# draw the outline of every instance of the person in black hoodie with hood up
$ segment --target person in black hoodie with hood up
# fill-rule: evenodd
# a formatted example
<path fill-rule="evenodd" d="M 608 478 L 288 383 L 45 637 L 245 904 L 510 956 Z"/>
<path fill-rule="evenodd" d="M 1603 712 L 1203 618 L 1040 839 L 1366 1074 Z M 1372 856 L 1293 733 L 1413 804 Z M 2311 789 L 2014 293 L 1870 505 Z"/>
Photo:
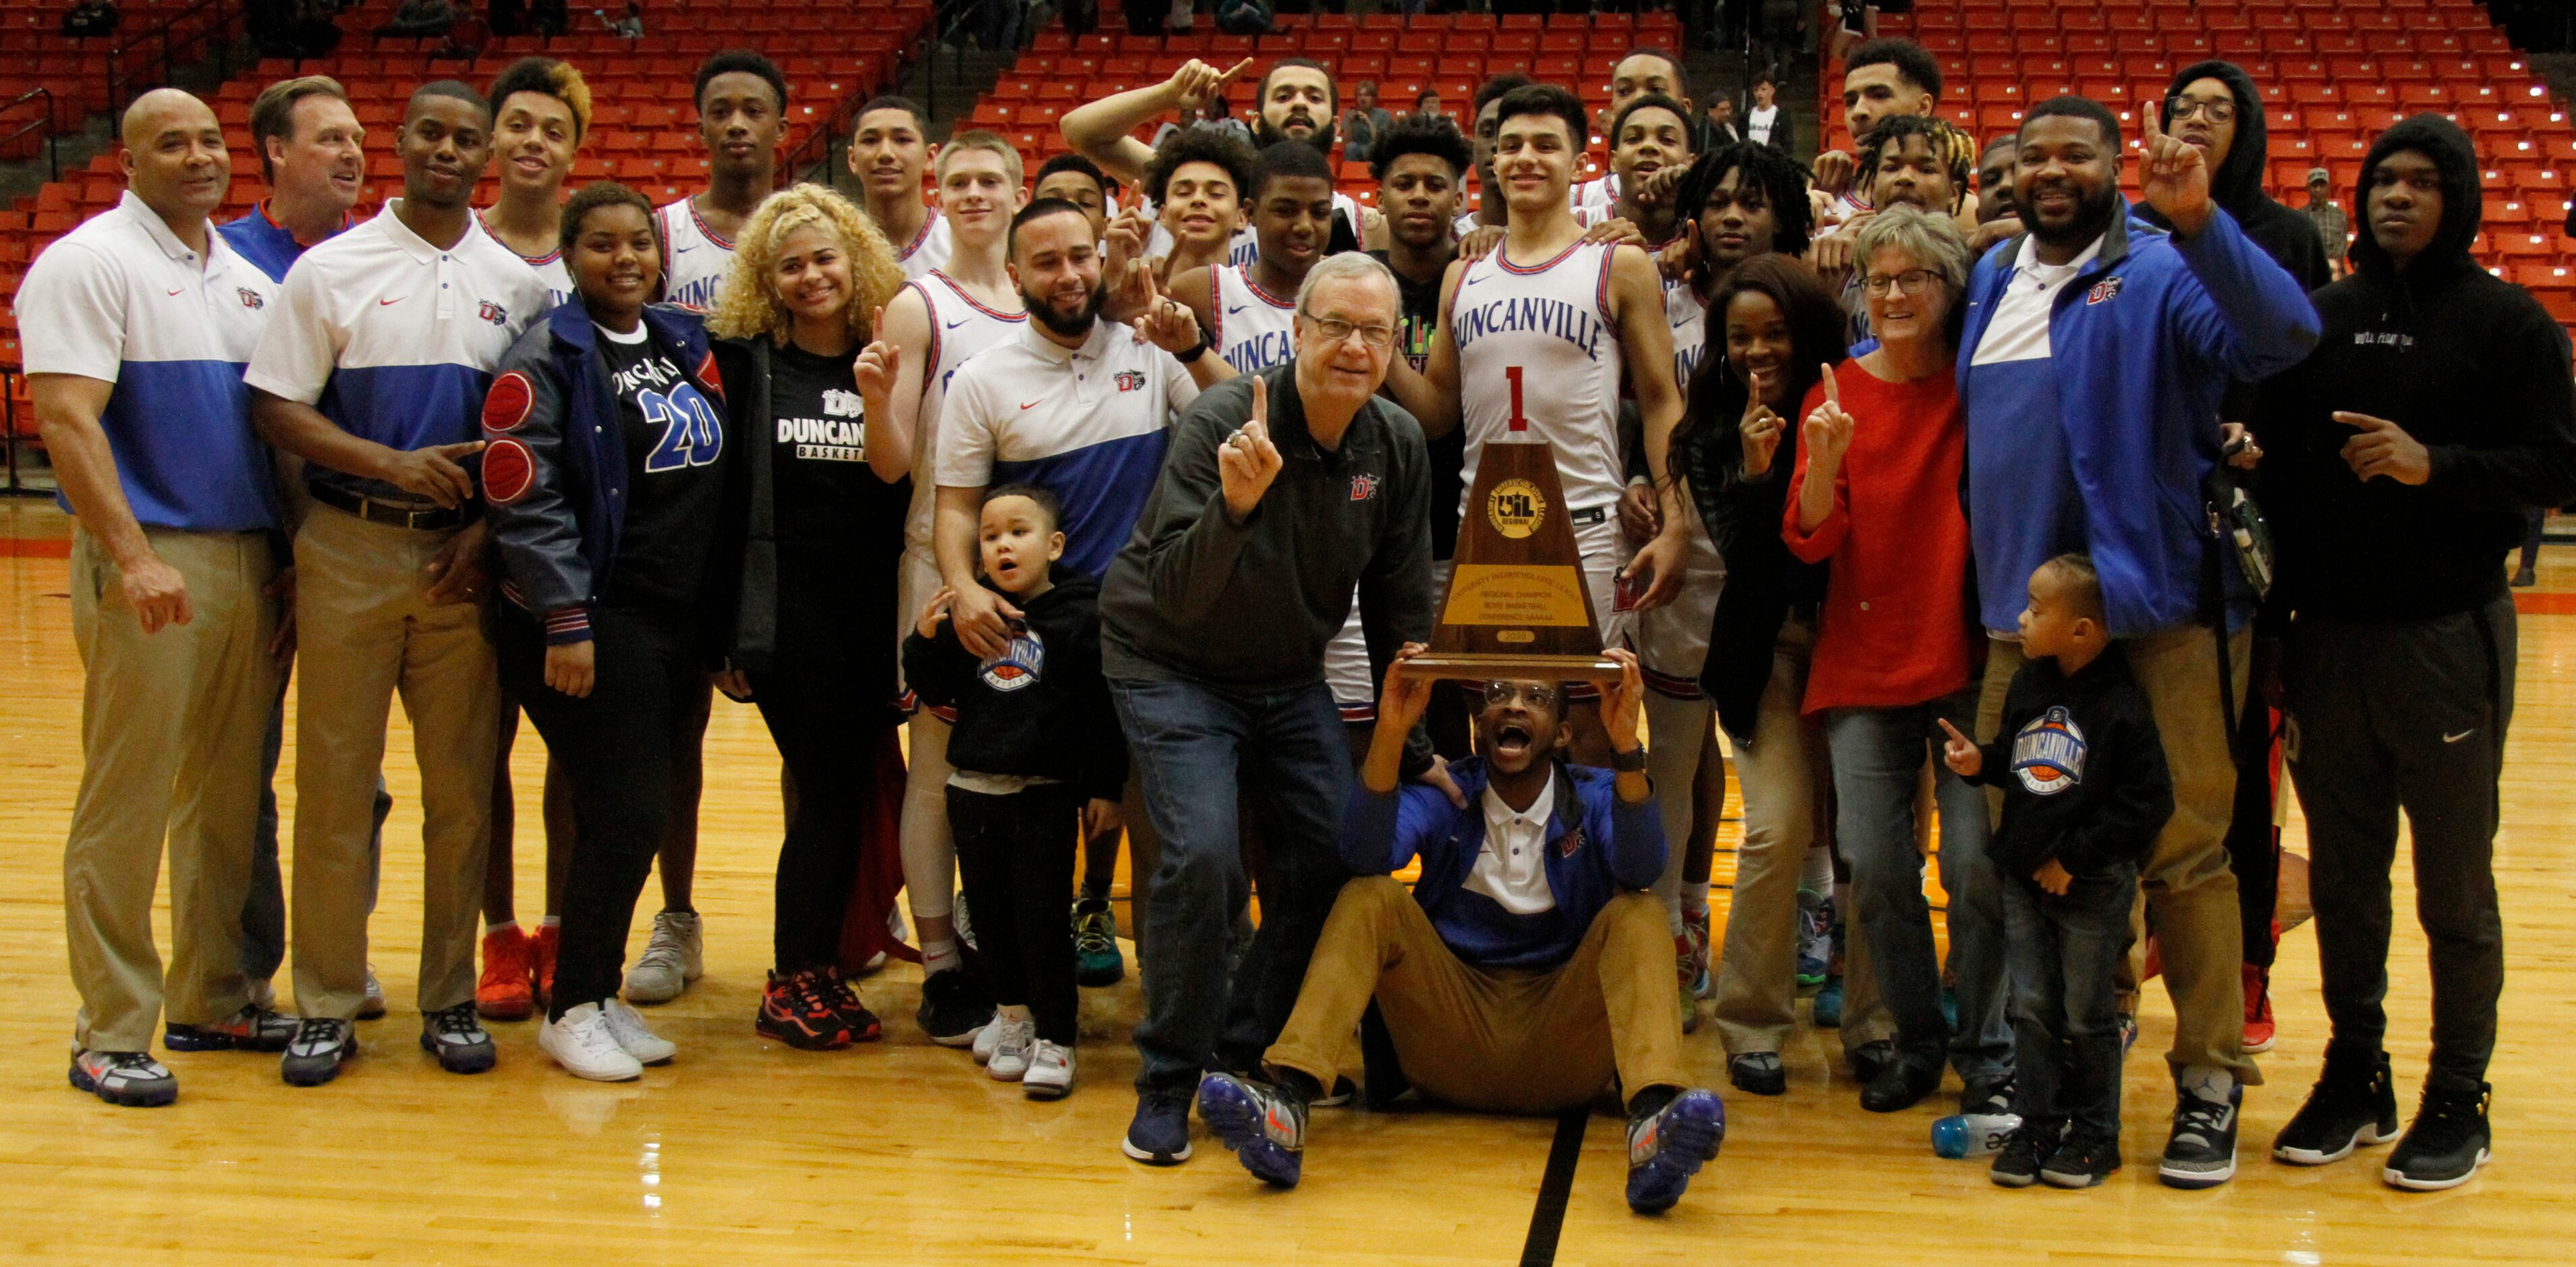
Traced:
<path fill-rule="evenodd" d="M 2211 198 L 2235 217 L 2246 236 L 2311 293 L 2330 283 L 2332 274 L 2322 236 L 2308 213 L 2288 208 L 2263 192 L 2268 155 L 2268 129 L 2260 91 L 2243 69 L 2221 59 L 2184 66 L 2172 79 L 2162 105 L 2162 124 L 2171 135 L 2201 149 L 2212 173 Z M 2271 758 L 2274 727 L 2271 709 L 2248 707 L 2239 721 L 2233 744 L 2238 779 L 2226 845 L 2239 887 L 2250 1052 L 2269 1050 L 2272 1020 L 2267 982 L 2278 942 L 2274 920 L 2279 874 L 2278 836 L 2273 813 L 2277 776 Z M 2237 383 L 2222 398 L 2220 416 L 2232 429 L 2245 421 L 2253 404 L 2254 384 Z M 2138 217 L 2171 228 L 2152 207 L 2139 205 Z"/>
<path fill-rule="evenodd" d="M 2528 293 L 2485 272 L 2468 254 L 2482 215 L 2477 160 L 2466 134 L 2438 115 L 2398 122 L 2372 146 L 2359 178 L 2354 275 L 2315 294 L 2325 333 L 2310 360 L 2264 385 L 2254 421 L 2269 450 L 2261 468 L 2280 555 L 2270 618 L 2288 617 L 2283 670 L 2288 721 L 2284 744 L 2310 828 L 2312 895 L 2331 1036 L 2322 1077 L 2274 1145 L 2277 1159 L 2319 1165 L 2396 1134 L 2396 1107 L 2384 1043 L 2391 870 L 2401 808 L 2412 826 L 2418 912 L 2430 943 L 2434 1043 L 2420 1111 L 2382 1173 L 2399 1188 L 2442 1189 L 2466 1181 L 2489 1155 L 2486 1068 L 2494 1042 L 2504 957 L 2492 864 L 2500 765 L 2513 701 L 2516 631 L 2503 557 L 2521 539 L 2524 511 L 2576 497 L 2576 397 L 2567 338 Z"/>

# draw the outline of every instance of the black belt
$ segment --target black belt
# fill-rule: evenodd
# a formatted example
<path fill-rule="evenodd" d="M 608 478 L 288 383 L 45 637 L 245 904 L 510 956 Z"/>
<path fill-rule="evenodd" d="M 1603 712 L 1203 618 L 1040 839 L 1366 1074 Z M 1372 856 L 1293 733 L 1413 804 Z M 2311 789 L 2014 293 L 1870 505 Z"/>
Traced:
<path fill-rule="evenodd" d="M 1608 517 L 1608 507 L 1594 507 L 1571 510 L 1568 515 L 1573 523 L 1586 526 L 1602 524 Z"/>
<path fill-rule="evenodd" d="M 381 500 L 329 486 L 316 484 L 308 488 L 313 500 L 370 522 L 383 523 L 416 530 L 437 530 L 460 526 L 479 513 L 479 507 L 442 508 L 438 507 L 415 507 Z"/>

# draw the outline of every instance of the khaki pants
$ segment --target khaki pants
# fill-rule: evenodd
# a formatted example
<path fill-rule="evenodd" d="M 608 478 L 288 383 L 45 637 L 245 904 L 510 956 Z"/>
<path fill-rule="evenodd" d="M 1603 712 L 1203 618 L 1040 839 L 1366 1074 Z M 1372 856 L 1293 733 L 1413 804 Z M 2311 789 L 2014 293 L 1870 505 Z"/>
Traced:
<path fill-rule="evenodd" d="M 499 731 L 500 693 L 481 603 L 428 604 L 424 570 L 455 530 L 423 531 L 372 522 L 317 504 L 296 538 L 300 670 L 292 930 L 297 1011 L 306 1017 L 354 1018 L 365 996 L 373 802 L 392 696 L 398 689 L 414 729 L 424 820 L 424 914 L 417 998 L 424 1014 L 471 1000 L 475 983 L 475 942 L 489 841 L 491 788 Z"/>
<path fill-rule="evenodd" d="M 1822 733 L 1800 717 L 1813 641 L 1812 627 L 1794 620 L 1783 627 L 1775 650 L 1773 673 L 1759 705 L 1756 734 L 1733 750 L 1743 802 L 1743 828 L 1728 918 L 1714 984 L 1713 1019 L 1729 1055 L 1782 1052 L 1795 1023 L 1798 890 L 1808 851 L 1817 839 L 1820 795 L 1831 779 Z M 1845 1002 L 1840 1038 L 1846 1056 L 1867 1042 L 1893 1038 L 1893 1018 L 1884 1007 L 1859 921 L 1846 911 Z"/>
<path fill-rule="evenodd" d="M 2235 770 L 2227 745 L 2249 673 L 2250 633 L 2241 631 L 2230 640 L 2231 678 L 2236 698 L 2220 707 L 2215 636 L 2210 628 L 2196 625 L 2120 641 L 2159 728 L 2173 792 L 2174 814 L 2157 837 L 2139 876 L 2142 909 L 2153 917 L 2166 986 L 2176 1014 L 2176 1036 L 2167 1061 L 2176 1074 L 2192 1069 L 2229 1071 L 2240 1083 L 2260 1085 L 2260 1069 L 2243 1051 L 2242 933 L 2236 883 L 2225 844 L 2233 806 Z M 2023 660 L 2018 643 L 1994 640 L 1979 705 L 1978 736 L 1990 740 L 2000 728 L 2005 691 Z M 2133 946 L 2122 988 L 2134 992 L 2142 937 Z"/>
<path fill-rule="evenodd" d="M 69 567 L 74 637 L 86 671 L 82 719 L 83 768 L 64 852 L 64 896 L 70 969 L 81 1000 L 74 1040 L 83 1049 L 147 1052 L 162 1014 L 176 1024 L 209 1024 L 228 1018 L 248 1001 L 241 963 L 239 918 L 249 887 L 261 768 L 261 736 L 277 683 L 268 643 L 276 628 L 275 606 L 261 594 L 276 570 L 266 533 L 204 533 L 146 529 L 152 550 L 184 578 L 193 619 L 146 635 L 122 596 L 120 571 L 87 531 L 76 531 Z M 172 957 L 165 977 L 150 922 L 166 837 L 171 881 Z"/>
<path fill-rule="evenodd" d="M 1627 1097 L 1648 1086 L 1684 1087 L 1670 935 L 1663 905 L 1648 892 L 1622 893 L 1601 910 L 1568 962 L 1549 972 L 1478 969 L 1464 963 L 1445 945 L 1418 903 L 1399 881 L 1380 875 L 1352 879 L 1341 890 L 1313 955 L 1292 1015 L 1264 1061 L 1273 1067 L 1299 1070 L 1329 1089 L 1351 1035 L 1374 996 L 1408 1080 L 1432 1099 L 1475 1110 L 1546 1114 L 1586 1104 L 1617 1076 Z"/>

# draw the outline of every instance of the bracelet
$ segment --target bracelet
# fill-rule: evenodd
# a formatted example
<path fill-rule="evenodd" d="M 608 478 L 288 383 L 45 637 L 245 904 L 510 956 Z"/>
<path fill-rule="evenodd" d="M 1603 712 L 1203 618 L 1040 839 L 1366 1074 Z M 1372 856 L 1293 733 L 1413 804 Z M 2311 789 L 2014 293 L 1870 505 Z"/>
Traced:
<path fill-rule="evenodd" d="M 1636 773 L 1645 771 L 1647 764 L 1645 750 L 1641 746 L 1625 752 L 1613 751 L 1611 766 L 1615 771 L 1623 773 Z"/>
<path fill-rule="evenodd" d="M 1210 346 L 1202 330 L 1198 341 L 1189 349 L 1175 355 L 1175 360 L 1184 365 L 1193 364 L 1210 351 Z"/>

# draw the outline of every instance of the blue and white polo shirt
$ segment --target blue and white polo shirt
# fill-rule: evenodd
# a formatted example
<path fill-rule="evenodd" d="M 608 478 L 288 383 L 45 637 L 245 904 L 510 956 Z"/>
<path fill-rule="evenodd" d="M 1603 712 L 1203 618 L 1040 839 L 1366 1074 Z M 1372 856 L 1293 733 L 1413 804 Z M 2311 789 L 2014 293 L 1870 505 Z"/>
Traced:
<path fill-rule="evenodd" d="M 292 231 L 269 216 L 269 201 L 264 199 L 249 212 L 235 220 L 217 226 L 217 231 L 235 251 L 275 281 L 282 282 L 286 274 L 307 248 L 297 241 Z M 356 223 L 354 217 L 344 213 L 340 226 L 334 233 L 344 232 Z"/>
<path fill-rule="evenodd" d="M 100 418 L 131 513 L 145 526 L 212 532 L 261 530 L 278 524 L 270 453 L 252 430 L 242 373 L 278 305 L 276 283 L 227 245 L 209 224 L 203 255 L 181 242 L 162 219 L 129 190 L 117 203 L 48 246 L 29 268 L 15 301 L 26 370 L 32 374 L 69 374 L 115 384 Z"/>
<path fill-rule="evenodd" d="M 481 439 L 481 410 L 494 368 L 520 332 L 548 309 L 548 289 L 522 258 L 489 236 L 469 214 L 463 236 L 447 250 L 430 244 L 401 223 L 395 198 L 373 219 L 307 251 L 287 275 L 274 319 L 251 360 L 246 378 L 251 387 L 314 406 L 348 433 L 401 451 Z M 396 502 L 417 502 L 417 496 L 387 484 L 308 464 L 308 482 Z"/>
<path fill-rule="evenodd" d="M 1169 425 L 1199 392 L 1188 370 L 1170 355 L 1115 322 L 1097 321 L 1081 349 L 1068 349 L 1051 341 L 1034 321 L 979 353 L 961 365 L 939 416 L 935 463 L 938 486 L 968 488 L 1030 482 L 1054 493 L 1062 505 L 1066 548 L 1060 566 L 1096 579 L 1101 577 L 1129 537 L 1160 472 L 1169 444 Z"/>

